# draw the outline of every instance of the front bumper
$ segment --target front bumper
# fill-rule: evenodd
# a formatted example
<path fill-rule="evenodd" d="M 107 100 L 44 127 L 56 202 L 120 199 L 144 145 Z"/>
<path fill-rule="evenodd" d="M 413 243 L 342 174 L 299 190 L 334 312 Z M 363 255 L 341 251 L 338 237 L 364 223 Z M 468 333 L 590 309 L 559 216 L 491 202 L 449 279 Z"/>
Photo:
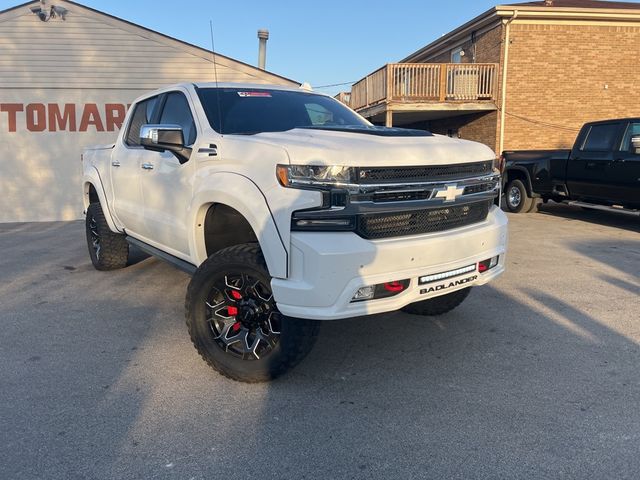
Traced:
<path fill-rule="evenodd" d="M 471 286 L 483 285 L 500 275 L 504 270 L 505 254 L 507 242 L 507 216 L 495 205 L 484 222 L 438 233 L 371 241 L 349 232 L 291 232 L 290 275 L 288 279 L 273 278 L 272 287 L 279 310 L 284 314 L 293 317 L 324 320 L 338 319 L 397 310 L 408 304 Z M 447 279 L 447 283 L 475 275 L 475 279 L 466 283 L 429 293 L 421 293 L 425 286 L 418 284 L 418 277 L 448 271 L 467 266 L 497 255 L 501 256 L 498 265 L 485 273 L 464 274 Z M 360 287 L 395 281 L 410 278 L 410 286 L 398 295 L 388 298 L 351 303 L 351 298 Z"/>

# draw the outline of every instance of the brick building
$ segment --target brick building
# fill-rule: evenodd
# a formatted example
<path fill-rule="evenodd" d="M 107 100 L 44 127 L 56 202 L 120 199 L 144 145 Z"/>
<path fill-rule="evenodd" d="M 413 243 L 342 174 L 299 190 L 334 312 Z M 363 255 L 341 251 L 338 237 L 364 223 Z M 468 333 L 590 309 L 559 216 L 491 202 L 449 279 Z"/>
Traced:
<path fill-rule="evenodd" d="M 546 0 L 495 7 L 394 64 L 388 64 L 353 85 L 350 105 L 375 123 L 431 129 L 435 132 L 480 141 L 499 151 L 507 149 L 563 148 L 571 146 L 583 122 L 616 117 L 640 116 L 640 3 L 587 0 Z"/>

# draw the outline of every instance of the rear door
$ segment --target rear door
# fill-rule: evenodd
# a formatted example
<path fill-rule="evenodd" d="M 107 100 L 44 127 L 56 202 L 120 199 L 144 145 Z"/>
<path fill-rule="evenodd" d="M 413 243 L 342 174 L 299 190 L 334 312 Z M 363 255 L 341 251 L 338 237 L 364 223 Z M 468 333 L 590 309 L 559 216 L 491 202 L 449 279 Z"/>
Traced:
<path fill-rule="evenodd" d="M 571 197 L 587 200 L 605 201 L 611 198 L 615 189 L 610 180 L 612 173 L 613 164 L 614 146 L 619 138 L 621 124 L 617 122 L 591 124 L 584 136 L 583 134 L 571 154 L 567 167 L 567 184 Z"/>
<path fill-rule="evenodd" d="M 631 138 L 635 135 L 640 135 L 640 121 L 635 121 L 627 124 L 618 151 L 614 157 L 614 162 L 612 172 L 612 181 L 615 185 L 615 199 L 618 204 L 633 206 L 635 208 L 640 208 L 640 154 L 636 154 L 632 147 Z"/>
<path fill-rule="evenodd" d="M 162 152 L 144 151 L 142 157 L 141 184 L 144 201 L 145 231 L 148 242 L 175 256 L 188 260 L 189 251 L 187 222 L 189 209 L 193 193 L 193 175 L 195 164 L 193 159 L 181 164 L 175 155 L 170 152 Z M 157 123 L 164 124 L 178 125 L 182 127 L 186 146 L 193 146 L 197 137 L 196 118 L 189 104 L 186 91 L 172 91 L 163 95 Z"/>
<path fill-rule="evenodd" d="M 129 120 L 121 143 L 117 145 L 112 154 L 111 171 L 111 177 L 113 196 L 113 208 L 117 217 L 123 224 L 127 233 L 138 235 L 144 235 L 144 207 L 140 182 L 142 156 L 145 151 L 140 145 L 139 135 L 141 126 L 152 121 L 158 102 L 158 97 L 153 97 L 135 104 Z"/>

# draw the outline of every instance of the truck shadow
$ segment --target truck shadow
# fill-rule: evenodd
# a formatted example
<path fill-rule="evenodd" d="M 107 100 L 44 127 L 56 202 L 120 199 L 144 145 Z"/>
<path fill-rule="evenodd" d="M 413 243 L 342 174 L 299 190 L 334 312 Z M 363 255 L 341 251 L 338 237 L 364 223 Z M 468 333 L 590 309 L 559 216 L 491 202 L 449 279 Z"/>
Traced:
<path fill-rule="evenodd" d="M 541 205 L 538 213 L 544 215 L 550 215 L 565 218 L 571 220 L 577 220 L 596 224 L 608 227 L 614 227 L 637 232 L 640 232 L 640 217 L 635 217 L 620 213 L 610 212 L 588 209 L 583 209 L 579 207 L 567 205 L 551 201 L 546 204 Z"/>
<path fill-rule="evenodd" d="M 601 273 L 600 277 L 608 283 L 615 286 L 621 287 L 633 293 L 636 286 L 626 281 L 622 277 L 627 276 L 631 279 L 636 281 L 640 280 L 640 240 L 628 240 L 624 241 L 619 239 L 614 242 L 616 243 L 603 240 L 575 240 L 569 244 L 574 251 L 596 262 L 597 267 Z M 616 275 L 615 279 L 612 275 Z"/>

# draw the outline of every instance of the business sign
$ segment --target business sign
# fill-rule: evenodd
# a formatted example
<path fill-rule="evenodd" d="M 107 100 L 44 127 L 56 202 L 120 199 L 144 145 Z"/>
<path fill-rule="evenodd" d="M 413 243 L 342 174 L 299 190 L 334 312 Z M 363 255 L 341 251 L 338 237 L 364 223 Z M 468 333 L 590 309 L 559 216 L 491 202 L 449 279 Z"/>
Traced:
<path fill-rule="evenodd" d="M 73 103 L 0 103 L 0 131 L 15 133 L 19 131 L 38 132 L 113 132 L 120 129 L 124 121 L 129 104 L 117 103 L 106 103 L 102 104 L 92 103 L 79 104 Z"/>

